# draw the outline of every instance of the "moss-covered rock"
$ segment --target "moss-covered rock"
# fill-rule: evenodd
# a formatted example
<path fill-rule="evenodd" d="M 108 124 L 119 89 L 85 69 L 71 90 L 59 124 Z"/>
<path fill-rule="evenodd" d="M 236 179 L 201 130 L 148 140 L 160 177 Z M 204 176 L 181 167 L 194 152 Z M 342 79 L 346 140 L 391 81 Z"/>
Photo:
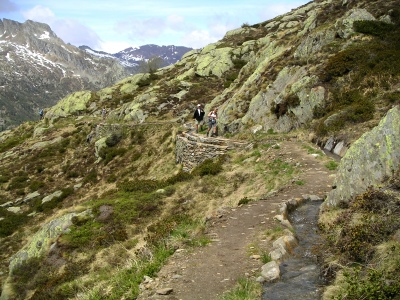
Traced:
<path fill-rule="evenodd" d="M 352 144 L 341 161 L 334 184 L 337 188 L 330 192 L 323 206 L 336 206 L 343 202 L 349 202 L 353 197 L 366 191 L 371 186 L 377 186 L 394 173 L 399 168 L 400 162 L 400 152 L 397 150 L 400 149 L 400 108 L 396 106 L 388 112 L 386 116 L 380 121 L 379 125 L 369 132 L 365 133 L 362 137 Z"/>
<path fill-rule="evenodd" d="M 56 105 L 49 109 L 45 116 L 47 118 L 51 119 L 55 119 L 61 117 L 65 117 L 73 115 L 82 113 L 86 111 L 91 98 L 91 91 L 80 91 L 69 95 L 58 102 Z"/>
<path fill-rule="evenodd" d="M 107 137 L 104 137 L 100 139 L 95 142 L 95 153 L 96 157 L 100 158 L 100 154 L 101 150 L 108 147 L 106 143 Z"/>
<path fill-rule="evenodd" d="M 209 76 L 213 75 L 219 77 L 220 77 L 234 66 L 231 57 L 231 52 L 232 48 L 228 47 L 224 48 L 215 49 L 214 45 L 211 45 L 203 49 L 200 56 L 196 59 L 196 68 L 195 73 L 200 76 Z"/>
<path fill-rule="evenodd" d="M 337 32 L 338 35 L 343 38 L 347 38 L 353 34 L 354 32 L 353 24 L 355 21 L 366 20 L 375 20 L 375 17 L 365 9 L 352 9 L 346 13 L 343 18 L 338 20 L 335 25 Z"/>
<path fill-rule="evenodd" d="M 47 252 L 51 245 L 60 234 L 67 231 L 72 224 L 72 218 L 78 216 L 87 215 L 90 211 L 85 211 L 81 213 L 70 213 L 51 221 L 43 226 L 37 233 L 33 235 L 30 241 L 24 247 L 11 257 L 9 267 L 10 274 L 17 268 L 25 262 L 33 258 L 39 258 Z M 3 287 L 0 299 L 4 300 L 7 299 L 14 299 L 12 286 L 9 279 L 6 283 Z"/>

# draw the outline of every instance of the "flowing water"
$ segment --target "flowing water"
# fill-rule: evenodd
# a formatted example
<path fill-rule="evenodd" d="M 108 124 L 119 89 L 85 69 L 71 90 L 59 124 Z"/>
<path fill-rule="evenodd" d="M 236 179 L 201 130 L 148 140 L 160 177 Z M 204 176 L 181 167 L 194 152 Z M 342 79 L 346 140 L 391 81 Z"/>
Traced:
<path fill-rule="evenodd" d="M 263 300 L 312 300 L 321 298 L 321 292 L 323 285 L 323 281 L 320 275 L 320 269 L 317 263 L 317 258 L 313 250 L 319 243 L 319 238 L 317 222 L 319 208 L 322 202 L 320 201 L 308 201 L 289 214 L 289 220 L 293 226 L 300 245 L 295 248 L 293 255 L 282 263 L 280 267 L 281 275 L 281 279 L 274 283 L 266 283 L 263 287 Z"/>

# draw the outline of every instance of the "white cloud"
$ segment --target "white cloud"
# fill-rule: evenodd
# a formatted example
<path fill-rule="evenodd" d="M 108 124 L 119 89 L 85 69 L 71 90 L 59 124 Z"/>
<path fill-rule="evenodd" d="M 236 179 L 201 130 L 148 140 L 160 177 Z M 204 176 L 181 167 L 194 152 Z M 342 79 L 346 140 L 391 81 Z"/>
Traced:
<path fill-rule="evenodd" d="M 183 45 L 194 48 L 201 48 L 211 43 L 213 43 L 219 40 L 212 36 L 210 36 L 210 32 L 207 30 L 194 30 L 183 37 L 181 41 Z"/>
<path fill-rule="evenodd" d="M 82 24 L 78 21 L 71 19 L 64 19 L 56 18 L 55 14 L 48 8 L 39 5 L 35 7 L 28 11 L 23 12 L 24 17 L 31 20 L 45 23 L 49 25 L 56 34 L 59 37 L 65 42 L 78 46 L 82 45 L 86 45 L 92 48 L 96 49 L 100 46 L 101 40 L 97 33 L 88 27 Z"/>
<path fill-rule="evenodd" d="M 55 20 L 55 16 L 54 14 L 49 8 L 38 5 L 28 11 L 23 11 L 22 13 L 25 18 L 30 20 L 37 21 L 49 24 Z"/>
<path fill-rule="evenodd" d="M 106 42 L 102 41 L 101 43 L 100 41 L 99 49 L 96 49 L 94 50 L 98 50 L 113 54 L 121 51 L 126 49 L 130 47 L 136 47 L 132 45 L 132 43 L 125 42 L 107 41 Z"/>
<path fill-rule="evenodd" d="M 52 29 L 56 32 L 58 36 L 66 42 L 70 43 L 77 46 L 84 45 L 90 46 L 92 48 L 97 49 L 100 47 L 101 41 L 100 37 L 93 30 L 77 21 L 74 20 L 58 19 L 51 23 Z"/>
<path fill-rule="evenodd" d="M 167 25 L 165 26 L 174 30 L 183 30 L 181 29 L 187 28 L 185 22 L 184 17 L 183 17 L 179 15 L 169 15 L 165 23 Z"/>
<path fill-rule="evenodd" d="M 292 10 L 290 9 L 296 8 L 300 6 L 305 3 L 297 2 L 293 2 L 289 3 L 271 4 L 270 4 L 262 10 L 261 15 L 262 19 L 265 19 L 265 21 L 269 20 L 279 15 L 282 15 Z"/>

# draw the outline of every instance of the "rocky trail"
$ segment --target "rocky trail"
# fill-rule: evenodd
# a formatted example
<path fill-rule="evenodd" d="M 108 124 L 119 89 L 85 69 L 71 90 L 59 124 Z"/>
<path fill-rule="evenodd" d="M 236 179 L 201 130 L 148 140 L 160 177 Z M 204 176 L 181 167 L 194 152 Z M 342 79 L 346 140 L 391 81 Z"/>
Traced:
<path fill-rule="evenodd" d="M 269 229 L 273 228 L 279 224 L 274 218 L 279 212 L 280 206 L 288 200 L 301 198 L 305 195 L 315 195 L 323 198 L 331 188 L 335 171 L 328 170 L 324 165 L 324 161 L 308 153 L 302 146 L 301 142 L 291 141 L 280 142 L 281 154 L 284 158 L 291 158 L 294 162 L 299 163 L 301 170 L 300 178 L 305 185 L 290 184 L 266 199 L 255 201 L 237 208 L 221 208 L 213 219 L 209 220 L 208 235 L 212 241 L 208 246 L 194 249 L 178 249 L 158 274 L 158 278 L 147 278 L 142 285 L 142 292 L 137 299 L 194 300 L 209 300 L 220 299 L 223 293 L 233 288 L 238 279 L 248 277 L 255 280 L 260 274 L 263 263 L 258 255 L 251 255 L 252 250 L 256 247 L 268 253 L 271 249 L 273 241 L 267 239 L 265 233 Z"/>

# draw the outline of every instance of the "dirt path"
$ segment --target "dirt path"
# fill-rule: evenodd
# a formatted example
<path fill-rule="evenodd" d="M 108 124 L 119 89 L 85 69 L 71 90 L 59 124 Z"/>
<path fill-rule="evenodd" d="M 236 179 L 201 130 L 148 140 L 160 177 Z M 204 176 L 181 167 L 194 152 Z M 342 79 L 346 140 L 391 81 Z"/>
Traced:
<path fill-rule="evenodd" d="M 260 260 L 251 257 L 251 247 L 258 247 L 268 252 L 271 247 L 272 241 L 265 240 L 265 230 L 274 228 L 278 223 L 272 218 L 278 214 L 279 205 L 290 199 L 299 198 L 306 194 L 324 196 L 331 188 L 334 176 L 328 176 L 335 173 L 325 168 L 323 160 L 317 159 L 308 153 L 299 143 L 288 141 L 280 143 L 282 154 L 296 162 L 300 163 L 302 172 L 300 179 L 306 183 L 302 185 L 294 184 L 283 189 L 276 194 L 264 200 L 260 200 L 237 208 L 226 208 L 220 217 L 210 221 L 211 225 L 208 230 L 208 234 L 213 241 L 208 246 L 190 251 L 180 248 L 170 259 L 159 273 L 155 283 L 149 285 L 150 289 L 144 290 L 138 299 L 193 300 L 219 300 L 224 291 L 231 290 L 239 278 L 248 277 L 257 278 L 260 273 L 260 269 L 263 264 Z M 160 295 L 155 292 L 163 289 L 173 289 L 168 295 Z"/>

